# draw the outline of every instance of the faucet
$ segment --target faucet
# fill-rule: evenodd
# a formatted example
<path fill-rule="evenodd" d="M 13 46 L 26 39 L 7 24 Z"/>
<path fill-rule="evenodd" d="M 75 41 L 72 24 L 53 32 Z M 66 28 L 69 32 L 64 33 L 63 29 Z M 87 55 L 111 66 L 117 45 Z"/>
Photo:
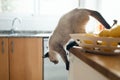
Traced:
<path fill-rule="evenodd" d="M 14 25 L 16 21 L 18 21 L 20 25 L 21 21 L 18 17 L 15 17 L 12 21 L 12 26 L 11 33 L 15 33 L 15 29 Z"/>

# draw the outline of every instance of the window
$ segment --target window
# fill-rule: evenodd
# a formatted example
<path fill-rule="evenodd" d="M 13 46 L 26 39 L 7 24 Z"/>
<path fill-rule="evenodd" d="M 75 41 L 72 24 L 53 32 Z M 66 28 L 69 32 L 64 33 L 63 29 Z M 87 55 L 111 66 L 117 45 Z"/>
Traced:
<path fill-rule="evenodd" d="M 17 28 L 19 29 L 26 30 L 43 30 L 48 31 L 49 29 L 49 31 L 53 30 L 56 26 L 60 17 L 67 12 L 73 9 L 74 8 L 78 7 L 78 0 L 0 0 L 0 15 L 1 19 L 0 20 L 4 21 L 0 23 L 1 26 L 0 29 L 11 29 L 10 26 L 11 28 L 11 22 L 14 17 L 18 17 L 22 19 L 22 22 L 21 27 Z M 8 24 L 4 24 L 4 22 L 6 23 Z M 9 28 L 8 27 L 9 25 Z"/>
<path fill-rule="evenodd" d="M 78 6 L 78 1 L 76 0 L 0 0 L 0 12 L 3 13 L 13 13 L 28 14 L 42 14 L 47 15 L 45 14 L 50 15 L 62 14 L 66 12 L 67 12 L 67 11 L 72 9 Z"/>
<path fill-rule="evenodd" d="M 16 13 L 25 14 L 25 13 L 29 14 L 32 13 L 30 14 L 34 13 L 34 3 L 33 5 L 34 1 L 35 0 L 0 0 L 0 12 L 3 13 Z"/>

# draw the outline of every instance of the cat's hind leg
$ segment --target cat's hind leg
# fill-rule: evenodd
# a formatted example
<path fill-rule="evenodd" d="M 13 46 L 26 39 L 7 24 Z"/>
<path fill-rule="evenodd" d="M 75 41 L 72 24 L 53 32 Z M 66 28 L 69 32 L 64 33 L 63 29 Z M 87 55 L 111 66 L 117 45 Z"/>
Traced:
<path fill-rule="evenodd" d="M 59 46 L 59 50 L 56 51 L 60 54 L 60 55 L 66 66 L 66 70 L 69 70 L 69 61 L 67 57 L 67 55 L 65 49 L 61 46 Z"/>

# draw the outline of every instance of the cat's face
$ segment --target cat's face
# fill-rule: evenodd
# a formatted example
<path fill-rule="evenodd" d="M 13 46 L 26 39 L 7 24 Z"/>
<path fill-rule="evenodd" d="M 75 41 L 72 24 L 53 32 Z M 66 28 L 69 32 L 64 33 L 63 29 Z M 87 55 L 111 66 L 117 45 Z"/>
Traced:
<path fill-rule="evenodd" d="M 59 62 L 57 57 L 57 53 L 54 51 L 51 51 L 47 52 L 44 56 L 44 58 L 48 57 L 50 61 L 54 63 L 55 64 L 57 64 Z"/>

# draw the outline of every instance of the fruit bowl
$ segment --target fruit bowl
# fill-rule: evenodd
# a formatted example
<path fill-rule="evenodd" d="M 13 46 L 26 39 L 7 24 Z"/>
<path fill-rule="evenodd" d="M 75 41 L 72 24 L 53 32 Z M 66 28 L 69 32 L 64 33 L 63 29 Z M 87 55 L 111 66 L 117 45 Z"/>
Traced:
<path fill-rule="evenodd" d="M 106 37 L 99 37 L 94 35 L 93 37 L 93 35 L 79 34 L 70 34 L 71 38 L 75 40 L 76 42 L 84 51 L 97 54 L 109 55 L 113 55 L 120 54 L 120 38 Z"/>

